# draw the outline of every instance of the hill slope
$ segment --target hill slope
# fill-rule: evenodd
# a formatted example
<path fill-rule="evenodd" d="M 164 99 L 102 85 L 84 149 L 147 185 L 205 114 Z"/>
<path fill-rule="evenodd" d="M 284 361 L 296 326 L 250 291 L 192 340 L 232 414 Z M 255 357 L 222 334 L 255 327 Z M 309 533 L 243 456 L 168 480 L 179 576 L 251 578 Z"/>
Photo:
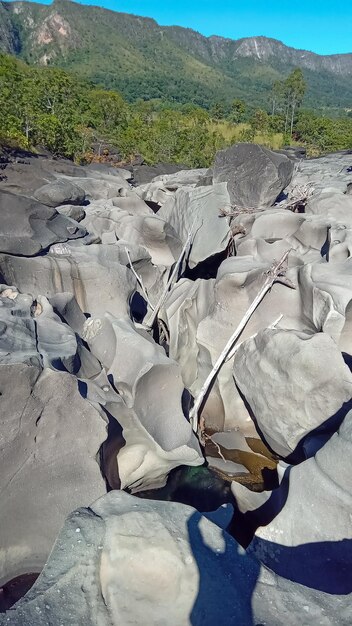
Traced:
<path fill-rule="evenodd" d="M 302 67 L 309 86 L 306 99 L 306 105 L 317 107 L 352 107 L 352 54 L 324 56 L 287 47 L 281 42 L 263 37 L 234 40 L 214 36 L 207 38 L 192 30 L 179 27 L 161 27 L 155 20 L 111 11 L 97 7 L 80 5 L 66 0 L 55 0 L 50 6 L 24 2 L 0 2 L 0 50 L 19 56 L 30 63 L 55 65 L 73 70 L 82 76 L 110 88 L 119 89 L 130 101 L 139 98 L 162 98 L 184 102 L 192 102 L 205 106 L 220 100 L 229 101 L 235 97 L 240 97 L 259 106 L 266 106 L 272 82 L 287 75 L 296 66 Z"/>

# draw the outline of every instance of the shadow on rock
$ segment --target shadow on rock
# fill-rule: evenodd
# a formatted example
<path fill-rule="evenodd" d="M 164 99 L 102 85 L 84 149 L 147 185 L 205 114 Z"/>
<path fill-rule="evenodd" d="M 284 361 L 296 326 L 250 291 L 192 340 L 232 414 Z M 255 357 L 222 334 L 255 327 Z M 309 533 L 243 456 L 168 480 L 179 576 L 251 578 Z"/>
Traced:
<path fill-rule="evenodd" d="M 222 532 L 223 542 L 223 549 L 212 548 L 207 541 L 207 537 L 200 525 L 202 516 L 195 512 L 187 522 L 190 546 L 199 571 L 199 584 L 198 593 L 190 617 L 190 623 L 194 626 L 212 626 L 217 623 L 231 624 L 241 624 L 241 626 L 249 626 L 254 624 L 251 603 L 252 594 L 259 576 L 260 564 L 241 549 L 225 531 Z"/>
<path fill-rule="evenodd" d="M 345 539 L 338 541 L 328 541 L 302 544 L 294 547 L 281 545 L 256 537 L 253 542 L 253 549 L 257 558 L 267 567 L 280 576 L 299 584 L 316 590 L 335 595 L 346 595 L 352 593 L 352 578 L 350 565 L 352 561 L 352 539 Z M 328 567 L 322 567 L 322 561 L 328 563 Z M 251 552 L 252 546 L 248 551 Z"/>

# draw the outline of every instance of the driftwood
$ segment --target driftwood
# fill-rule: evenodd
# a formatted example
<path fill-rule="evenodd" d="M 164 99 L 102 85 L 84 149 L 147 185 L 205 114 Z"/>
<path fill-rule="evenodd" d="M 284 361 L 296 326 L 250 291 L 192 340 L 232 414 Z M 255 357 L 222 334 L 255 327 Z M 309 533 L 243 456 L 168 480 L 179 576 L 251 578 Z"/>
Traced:
<path fill-rule="evenodd" d="M 186 255 L 192 244 L 195 234 L 194 225 L 193 223 L 191 230 L 183 247 L 180 255 L 169 278 L 165 287 L 157 303 L 152 311 L 146 318 L 143 324 L 146 328 L 150 330 L 152 328 L 161 308 L 163 305 L 168 295 L 169 291 L 173 285 L 177 280 L 177 276 L 182 263 Z"/>
<path fill-rule="evenodd" d="M 190 419 L 194 431 L 202 433 L 205 429 L 204 420 L 200 422 L 200 429 L 199 426 L 199 420 L 204 403 L 219 371 L 233 349 L 235 343 L 247 324 L 256 309 L 265 296 L 271 289 L 275 282 L 280 282 L 294 289 L 294 285 L 285 276 L 287 269 L 287 262 L 288 256 L 291 250 L 288 250 L 277 263 L 274 264 L 267 273 L 265 282 L 228 341 L 204 383 L 199 393 L 196 397 L 192 408 L 190 412 Z M 200 437 L 203 444 L 204 442 L 201 435 Z"/>
<path fill-rule="evenodd" d="M 130 255 L 129 249 L 126 246 L 125 249 L 129 264 L 131 270 L 136 278 L 137 281 L 141 288 L 147 303 L 153 312 L 154 308 L 149 299 L 148 294 L 143 282 L 142 278 L 138 275 L 133 266 L 133 264 Z"/>
<path fill-rule="evenodd" d="M 291 192 L 291 197 L 275 205 L 270 208 L 279 208 L 296 212 L 304 208 L 309 199 L 315 191 L 311 182 L 304 185 L 298 185 L 293 188 Z M 253 214 L 262 212 L 268 210 L 267 208 L 241 207 L 234 205 L 230 211 L 223 209 L 220 210 L 219 217 L 237 217 L 243 214 Z"/>

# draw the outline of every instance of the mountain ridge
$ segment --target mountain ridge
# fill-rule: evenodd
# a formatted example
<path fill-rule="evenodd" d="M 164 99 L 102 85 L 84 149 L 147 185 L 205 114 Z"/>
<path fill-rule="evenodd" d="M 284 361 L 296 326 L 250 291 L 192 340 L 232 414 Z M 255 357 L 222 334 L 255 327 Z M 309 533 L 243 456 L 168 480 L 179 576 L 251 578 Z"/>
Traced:
<path fill-rule="evenodd" d="M 89 5 L 81 5 L 70 0 L 56 0 L 49 5 L 20 1 L 11 2 L 0 1 L 0 51 L 15 55 L 32 64 L 50 64 L 66 68 L 108 88 L 119 89 L 130 101 L 139 98 L 162 98 L 208 106 L 217 99 L 229 101 L 237 96 L 249 101 L 255 97 L 261 107 L 267 102 L 272 83 L 288 74 L 294 67 L 302 67 L 309 87 L 306 104 L 321 107 L 350 107 L 352 102 L 352 88 L 348 80 L 352 74 L 352 53 L 325 55 L 289 47 L 281 41 L 263 36 L 232 39 L 213 35 L 207 37 L 192 29 L 179 26 L 161 26 L 153 19 Z"/>

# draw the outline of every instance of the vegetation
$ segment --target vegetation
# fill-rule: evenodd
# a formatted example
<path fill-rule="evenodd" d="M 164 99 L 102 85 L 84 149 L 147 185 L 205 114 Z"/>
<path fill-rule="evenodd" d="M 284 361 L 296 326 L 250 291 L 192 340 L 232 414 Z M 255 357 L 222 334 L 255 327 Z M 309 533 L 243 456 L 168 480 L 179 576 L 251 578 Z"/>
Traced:
<path fill-rule="evenodd" d="M 130 162 L 140 153 L 147 163 L 173 162 L 192 167 L 207 167 L 213 162 L 216 151 L 239 141 L 253 141 L 278 150 L 286 143 L 300 143 L 306 145 L 311 154 L 348 148 L 352 148 L 352 117 L 331 119 L 300 109 L 305 86 L 302 74 L 297 69 L 284 81 L 273 86 L 270 114 L 264 108 L 252 109 L 238 98 L 225 108 L 220 102 L 207 111 L 194 104 L 169 103 L 159 99 L 129 103 L 116 91 L 102 89 L 59 68 L 43 67 L 31 67 L 11 56 L 0 55 L 0 136 L 3 142 L 15 142 L 22 147 L 31 148 L 41 146 L 55 154 L 83 162 L 103 158 L 99 150 L 93 148 L 106 143 L 115 147 L 122 162 Z"/>
<path fill-rule="evenodd" d="M 13 54 L 32 65 L 49 64 L 72 72 L 107 89 L 119 91 L 127 101 L 163 99 L 173 103 L 192 103 L 210 111 L 215 106 L 221 105 L 220 118 L 229 115 L 233 100 L 243 100 L 252 113 L 255 107 L 266 110 L 272 85 L 276 81 L 280 81 L 297 67 L 302 65 L 307 88 L 302 106 L 322 109 L 351 108 L 352 84 L 350 80 L 350 60 L 340 57 L 337 70 L 331 63 L 329 72 L 324 58 L 307 52 L 303 57 L 301 52 L 285 46 L 277 41 L 258 36 L 255 47 L 251 38 L 247 42 L 216 38 L 207 38 L 190 29 L 160 26 L 154 20 L 64 0 L 55 0 L 51 4 L 25 3 L 0 2 L 0 51 Z M 242 113 L 235 108 L 233 123 L 243 122 Z M 249 46 L 243 56 L 243 48 Z"/>

